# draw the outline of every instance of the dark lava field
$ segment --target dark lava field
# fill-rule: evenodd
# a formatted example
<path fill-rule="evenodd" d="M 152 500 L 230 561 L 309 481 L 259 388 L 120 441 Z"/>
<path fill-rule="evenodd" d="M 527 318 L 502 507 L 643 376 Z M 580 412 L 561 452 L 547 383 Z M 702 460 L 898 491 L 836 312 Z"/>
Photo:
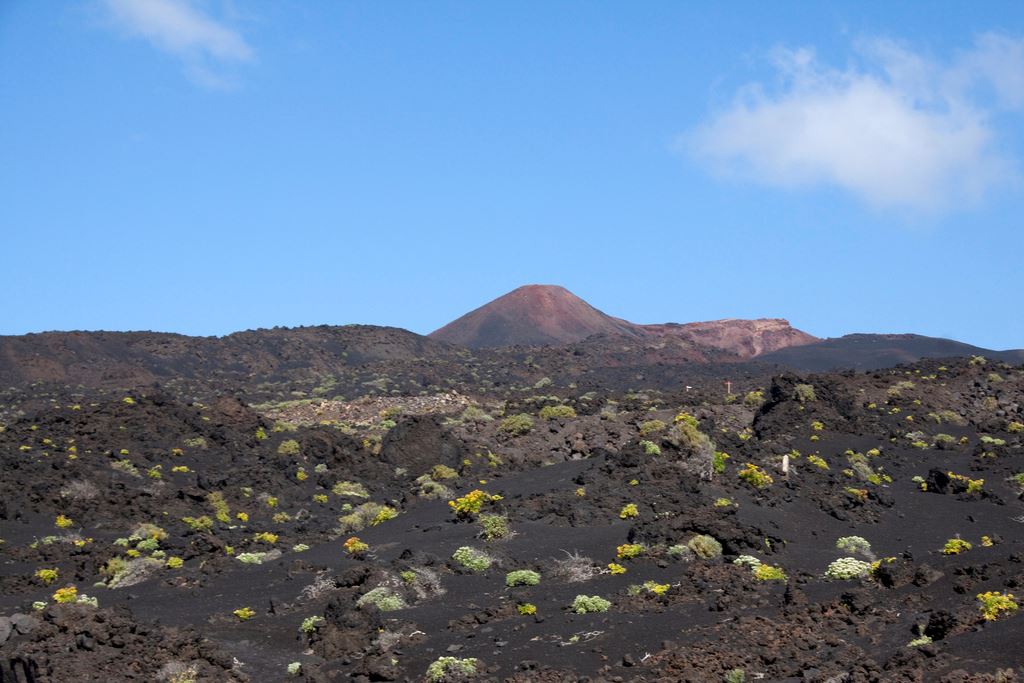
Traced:
<path fill-rule="evenodd" d="M 189 382 L 141 381 L 119 388 L 116 374 L 93 383 L 25 382 L 0 391 L 0 682 L 153 681 L 164 683 L 263 681 L 619 681 L 1024 682 L 1024 367 L 982 357 L 924 360 L 887 369 L 797 375 L 778 367 L 635 369 L 606 361 L 601 369 L 567 370 L 584 352 L 570 355 L 557 374 L 543 353 L 502 357 L 472 368 L 449 351 L 428 373 L 413 357 L 372 359 L 388 378 L 354 371 L 341 383 L 270 384 L 244 372 L 220 386 L 197 369 Z"/>

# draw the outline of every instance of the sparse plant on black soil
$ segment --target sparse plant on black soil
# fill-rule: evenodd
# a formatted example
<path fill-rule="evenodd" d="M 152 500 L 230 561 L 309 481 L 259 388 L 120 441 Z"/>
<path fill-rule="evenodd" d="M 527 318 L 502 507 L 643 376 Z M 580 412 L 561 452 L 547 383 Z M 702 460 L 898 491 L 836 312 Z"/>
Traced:
<path fill-rule="evenodd" d="M 539 584 L 541 576 L 538 572 L 531 570 L 518 570 L 507 573 L 506 577 L 506 585 L 510 587 L 525 585 L 530 586 Z"/>
<path fill-rule="evenodd" d="M 687 546 L 697 557 L 707 560 L 716 558 L 721 556 L 722 552 L 722 546 L 716 539 L 709 535 L 696 535 L 687 542 Z"/>
<path fill-rule="evenodd" d="M 599 596 L 577 595 L 573 601 L 571 608 L 575 613 L 583 614 L 601 612 L 607 612 L 611 605 L 611 602 Z"/>
<path fill-rule="evenodd" d="M 485 552 L 466 546 L 462 546 L 453 553 L 452 559 L 461 566 L 474 572 L 479 572 L 486 571 L 495 560 Z"/>
<path fill-rule="evenodd" d="M 499 426 L 499 431 L 514 436 L 522 436 L 533 430 L 533 420 L 528 414 L 518 414 L 506 418 L 502 420 Z"/>

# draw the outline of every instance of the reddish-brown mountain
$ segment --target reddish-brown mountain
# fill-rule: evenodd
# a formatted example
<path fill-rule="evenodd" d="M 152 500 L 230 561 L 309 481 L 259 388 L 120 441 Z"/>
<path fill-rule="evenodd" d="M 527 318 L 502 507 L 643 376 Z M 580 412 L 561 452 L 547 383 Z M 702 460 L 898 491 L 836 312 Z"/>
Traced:
<path fill-rule="evenodd" d="M 593 307 L 564 288 L 552 285 L 526 285 L 518 288 L 468 313 L 430 334 L 433 339 L 476 348 L 490 347 L 555 345 L 580 341 L 595 334 L 637 334 L 634 324 L 609 316 Z"/>
<path fill-rule="evenodd" d="M 748 358 L 785 348 L 817 342 L 817 338 L 791 327 L 787 321 L 779 319 L 741 320 L 732 319 L 684 324 L 671 323 L 654 325 L 635 324 L 603 313 L 562 287 L 549 285 L 529 285 L 518 288 L 459 318 L 429 335 L 434 339 L 476 348 L 486 347 L 556 345 L 578 342 L 594 335 L 606 335 L 610 337 L 656 338 L 663 337 L 681 338 L 697 346 L 725 352 L 739 358 Z"/>

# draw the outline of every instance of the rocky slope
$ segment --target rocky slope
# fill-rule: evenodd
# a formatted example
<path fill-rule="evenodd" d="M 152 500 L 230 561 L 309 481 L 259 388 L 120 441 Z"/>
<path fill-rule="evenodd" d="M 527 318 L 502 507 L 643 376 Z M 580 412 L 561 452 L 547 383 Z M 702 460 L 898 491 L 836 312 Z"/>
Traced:
<path fill-rule="evenodd" d="M 784 319 L 725 319 L 713 321 L 678 324 L 646 325 L 637 326 L 645 336 L 672 336 L 689 340 L 698 346 L 711 348 L 731 354 L 740 359 L 749 359 L 782 349 L 807 345 L 821 340 L 811 335 L 794 328 Z"/>
<path fill-rule="evenodd" d="M 613 391 L 594 373 L 594 391 L 555 382 L 499 398 L 481 383 L 475 395 L 393 396 L 355 402 L 287 403 L 256 410 L 229 396 L 201 403 L 168 393 L 22 394 L 4 400 L 39 407 L 0 423 L 0 680 L 39 683 L 73 681 L 430 681 L 434 683 L 722 681 L 1003 683 L 1022 680 L 1021 587 L 1024 583 L 1024 366 L 964 359 L 924 362 L 887 371 L 796 376 L 784 373 L 725 396 L 716 380 L 664 393 L 635 378 L 631 391 Z M 479 509 L 458 500 L 478 489 Z"/>

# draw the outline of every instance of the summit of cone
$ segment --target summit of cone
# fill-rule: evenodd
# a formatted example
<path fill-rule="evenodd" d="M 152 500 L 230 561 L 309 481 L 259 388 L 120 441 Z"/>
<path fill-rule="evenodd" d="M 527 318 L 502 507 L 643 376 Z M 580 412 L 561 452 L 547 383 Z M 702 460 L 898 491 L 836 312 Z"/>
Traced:
<path fill-rule="evenodd" d="M 527 285 L 518 288 L 462 316 L 430 334 L 430 338 L 475 348 L 488 347 L 554 345 L 576 342 L 597 334 L 636 334 L 635 325 L 624 320 L 612 317 L 595 308 L 563 287 L 555 285 Z"/>

